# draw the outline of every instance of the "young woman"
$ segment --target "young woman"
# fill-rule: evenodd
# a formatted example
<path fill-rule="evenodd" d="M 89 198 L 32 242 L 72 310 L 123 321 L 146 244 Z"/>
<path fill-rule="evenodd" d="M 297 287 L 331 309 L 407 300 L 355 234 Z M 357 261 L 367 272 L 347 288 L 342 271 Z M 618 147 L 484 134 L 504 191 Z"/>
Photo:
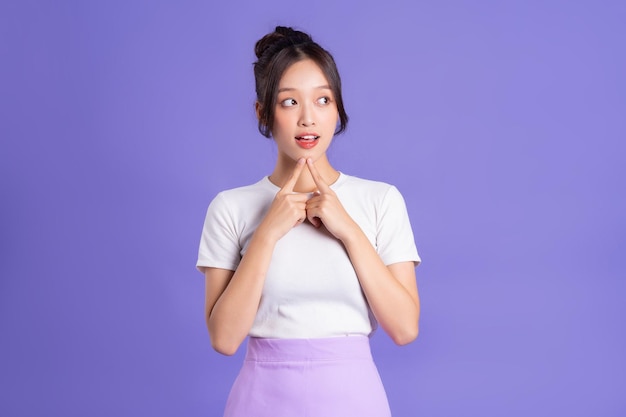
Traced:
<path fill-rule="evenodd" d="M 370 353 L 369 338 L 379 324 L 399 346 L 417 338 L 420 308 L 414 268 L 420 262 L 403 199 L 396 187 L 343 174 L 331 166 L 326 153 L 335 134 L 345 130 L 348 119 L 343 104 L 340 79 L 333 57 L 304 33 L 282 26 L 258 41 L 255 48 L 256 109 L 260 133 L 275 140 L 278 152 L 276 165 L 272 173 L 255 184 L 219 193 L 209 206 L 202 235 L 197 266 L 206 276 L 206 319 L 212 345 L 220 353 L 232 355 L 248 335 L 246 360 L 227 401 L 225 417 L 336 417 L 359 416 L 383 417 L 391 415 L 385 393 Z"/>

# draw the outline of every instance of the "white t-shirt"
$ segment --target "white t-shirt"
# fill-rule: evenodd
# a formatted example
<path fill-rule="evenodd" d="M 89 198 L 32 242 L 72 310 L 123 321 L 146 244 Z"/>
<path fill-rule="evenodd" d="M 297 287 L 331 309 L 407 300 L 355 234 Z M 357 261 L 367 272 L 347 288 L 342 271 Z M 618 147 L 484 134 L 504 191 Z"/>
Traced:
<path fill-rule="evenodd" d="M 322 338 L 355 334 L 369 335 L 376 329 L 377 324 L 364 296 L 357 277 L 343 244 L 322 227 L 317 229 L 305 221 L 291 230 L 276 244 L 265 282 L 256 318 L 249 334 L 256 337 L 275 338 Z M 221 192 L 217 195 L 208 208 L 201 239 L 197 267 L 202 272 L 208 267 L 236 270 L 254 232 L 264 217 L 279 189 L 266 177 L 255 184 Z M 407 261 L 420 262 L 403 198 L 396 188 L 385 183 L 366 180 L 342 174 L 331 187 L 348 213 L 362 229 L 386 265 Z"/>

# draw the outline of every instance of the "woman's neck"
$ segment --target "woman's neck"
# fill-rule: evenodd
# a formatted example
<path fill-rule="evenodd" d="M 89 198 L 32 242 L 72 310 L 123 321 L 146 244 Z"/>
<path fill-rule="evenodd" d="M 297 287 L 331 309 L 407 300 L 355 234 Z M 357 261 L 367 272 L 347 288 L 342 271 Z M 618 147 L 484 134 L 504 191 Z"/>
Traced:
<path fill-rule="evenodd" d="M 295 168 L 297 162 L 287 157 L 282 158 L 280 154 L 275 167 L 269 178 L 271 182 L 281 188 L 291 176 Z M 325 182 L 330 185 L 334 183 L 339 178 L 339 172 L 332 167 L 325 154 L 315 161 L 315 165 L 320 174 Z M 311 192 L 316 191 L 317 187 L 308 168 L 305 166 L 301 173 L 300 177 L 297 181 L 294 187 L 294 192 Z"/>

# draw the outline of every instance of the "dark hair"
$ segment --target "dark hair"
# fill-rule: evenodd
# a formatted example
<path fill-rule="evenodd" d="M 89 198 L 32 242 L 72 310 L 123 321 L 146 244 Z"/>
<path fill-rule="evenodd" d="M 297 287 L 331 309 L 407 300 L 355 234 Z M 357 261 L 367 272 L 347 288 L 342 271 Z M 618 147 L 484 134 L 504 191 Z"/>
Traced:
<path fill-rule="evenodd" d="M 255 53 L 258 59 L 254 64 L 254 70 L 257 99 L 260 105 L 258 129 L 266 137 L 270 138 L 273 127 L 275 108 L 280 80 L 283 74 L 292 64 L 305 59 L 310 59 L 318 65 L 328 81 L 335 100 L 339 115 L 340 124 L 335 134 L 339 134 L 345 130 L 347 126 L 348 118 L 343 105 L 341 90 L 341 80 L 334 60 L 331 54 L 312 40 L 311 36 L 303 32 L 287 27 L 277 26 L 274 32 L 267 34 L 255 44 Z"/>

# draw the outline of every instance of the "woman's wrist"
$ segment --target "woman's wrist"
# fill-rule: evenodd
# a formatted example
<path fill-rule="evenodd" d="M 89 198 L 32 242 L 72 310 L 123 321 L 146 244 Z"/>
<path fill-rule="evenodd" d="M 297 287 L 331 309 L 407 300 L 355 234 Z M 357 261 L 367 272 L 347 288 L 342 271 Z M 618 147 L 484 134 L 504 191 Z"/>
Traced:
<path fill-rule="evenodd" d="M 277 242 L 280 238 L 275 236 L 268 230 L 266 230 L 262 225 L 257 228 L 252 237 L 251 242 L 257 242 L 264 246 L 269 246 L 274 247 Z"/>
<path fill-rule="evenodd" d="M 365 235 L 359 225 L 352 220 L 350 226 L 347 228 L 345 233 L 341 237 L 337 238 L 347 247 L 351 245 L 358 244 L 365 238 L 366 239 Z"/>

